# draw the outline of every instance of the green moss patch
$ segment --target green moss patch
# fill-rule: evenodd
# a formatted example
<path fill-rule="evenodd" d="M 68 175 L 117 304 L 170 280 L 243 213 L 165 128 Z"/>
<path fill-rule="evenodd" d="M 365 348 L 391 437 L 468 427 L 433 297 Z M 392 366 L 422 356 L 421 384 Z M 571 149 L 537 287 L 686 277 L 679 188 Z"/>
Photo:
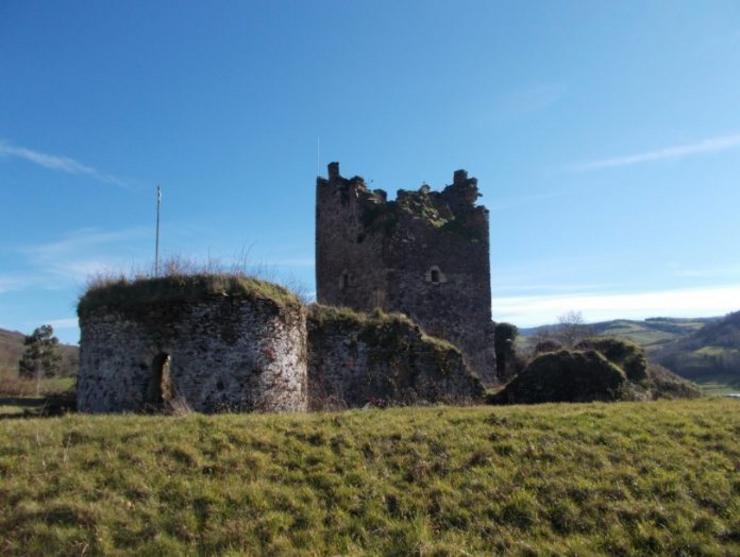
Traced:
<path fill-rule="evenodd" d="M 325 306 L 318 304 L 312 304 L 309 308 L 309 318 L 316 330 L 333 328 L 345 326 L 359 330 L 361 338 L 374 346 L 383 346 L 392 351 L 400 338 L 411 333 L 419 336 L 422 341 L 441 351 L 452 351 L 460 353 L 459 349 L 446 340 L 426 335 L 415 322 L 405 315 L 400 313 L 387 313 L 377 309 L 370 313 L 363 313 L 344 307 Z"/>
<path fill-rule="evenodd" d="M 577 350 L 595 350 L 601 353 L 611 362 L 622 368 L 630 381 L 638 382 L 647 379 L 647 361 L 642 348 L 633 342 L 623 339 L 618 339 L 607 337 L 593 337 L 580 342 L 576 347 Z"/>
<path fill-rule="evenodd" d="M 213 274 L 193 274 L 175 275 L 153 278 L 138 278 L 134 279 L 122 278 L 104 281 L 92 285 L 82 296 L 78 305 L 78 315 L 82 317 L 98 308 L 105 307 L 109 308 L 139 306 L 145 306 L 153 304 L 187 302 L 194 303 L 210 299 L 228 297 L 267 301 L 280 308 L 292 307 L 299 308 L 301 303 L 297 296 L 285 288 L 272 283 L 244 275 L 223 273 Z"/>
<path fill-rule="evenodd" d="M 537 357 L 499 393 L 494 398 L 494 402 L 513 403 L 612 401 L 622 399 L 627 380 L 623 371 L 600 353 L 592 350 L 584 351 L 572 351 L 562 350 L 558 352 L 545 353 Z"/>

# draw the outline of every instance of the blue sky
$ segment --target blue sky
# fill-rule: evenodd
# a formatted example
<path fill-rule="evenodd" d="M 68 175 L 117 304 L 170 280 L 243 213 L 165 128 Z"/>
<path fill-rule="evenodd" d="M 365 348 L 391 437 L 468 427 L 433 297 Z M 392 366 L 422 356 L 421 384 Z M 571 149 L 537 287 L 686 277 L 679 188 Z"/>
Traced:
<path fill-rule="evenodd" d="M 359 174 L 388 191 L 449 183 L 454 169 L 465 168 L 477 178 L 492 218 L 493 317 L 525 326 L 549 322 L 568 310 L 581 311 L 587 320 L 624 317 L 717 315 L 740 308 L 740 4 L 734 1 L 668 2 L 55 2 L 3 2 L 0 11 L 0 327 L 26 331 L 50 321 L 64 340 L 77 341 L 75 303 L 91 273 L 145 269 L 153 259 L 154 184 L 164 188 L 162 234 L 163 254 L 230 262 L 245 255 L 255 270 L 313 293 L 314 187 L 319 136 L 321 173 L 329 161 L 338 160 L 345 175 Z"/>

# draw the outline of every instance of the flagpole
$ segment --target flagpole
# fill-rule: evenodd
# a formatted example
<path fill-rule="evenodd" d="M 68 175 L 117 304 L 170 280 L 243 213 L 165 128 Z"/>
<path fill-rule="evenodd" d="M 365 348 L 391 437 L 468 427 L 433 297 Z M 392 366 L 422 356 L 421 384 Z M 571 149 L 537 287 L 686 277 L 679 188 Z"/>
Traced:
<path fill-rule="evenodd" d="M 159 276 L 159 253 L 160 231 L 160 217 L 161 199 L 162 197 L 161 192 L 161 188 L 158 184 L 156 189 L 157 199 L 156 222 L 156 229 L 155 252 L 155 276 Z"/>

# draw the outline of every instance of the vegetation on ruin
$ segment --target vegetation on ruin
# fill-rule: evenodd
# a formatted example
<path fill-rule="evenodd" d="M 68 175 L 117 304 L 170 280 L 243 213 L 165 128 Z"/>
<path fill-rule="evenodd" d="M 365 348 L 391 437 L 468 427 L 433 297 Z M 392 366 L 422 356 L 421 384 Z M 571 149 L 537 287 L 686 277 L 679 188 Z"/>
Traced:
<path fill-rule="evenodd" d="M 492 555 L 728 555 L 740 553 L 740 481 L 738 477 L 740 418 L 736 400 L 706 399 L 694 401 L 456 408 L 436 407 L 287 415 L 86 416 L 0 421 L 0 552 L 5 555 L 78 555 L 121 554 L 152 555 Z"/>
<path fill-rule="evenodd" d="M 423 186 L 419 191 L 400 190 L 396 200 L 379 203 L 375 202 L 366 203 L 361 214 L 362 223 L 369 231 L 379 231 L 385 234 L 392 234 L 403 215 L 420 219 L 436 229 L 459 235 L 468 239 L 483 240 L 481 227 L 469 222 L 464 214 L 454 214 L 445 202 L 440 200 L 440 192 L 429 191 L 429 186 Z"/>
<path fill-rule="evenodd" d="M 416 372 L 415 366 L 407 364 L 416 360 L 423 352 L 432 354 L 436 361 L 438 370 L 443 374 L 449 373 L 450 367 L 462 357 L 460 350 L 446 340 L 428 335 L 413 321 L 402 313 L 387 313 L 377 309 L 370 313 L 361 313 L 348 308 L 312 304 L 309 308 L 309 327 L 314 323 L 313 332 L 320 331 L 324 334 L 333 330 L 339 330 L 357 332 L 357 337 L 374 349 L 372 353 L 378 364 L 392 364 L 388 367 L 401 375 L 393 378 L 387 377 L 384 383 L 399 385 L 406 384 L 411 377 L 407 374 Z M 482 398 L 483 389 L 479 387 Z"/>
<path fill-rule="evenodd" d="M 291 307 L 300 307 L 301 303 L 297 295 L 282 286 L 250 276 L 240 271 L 227 271 L 211 272 L 196 270 L 192 272 L 182 272 L 177 270 L 158 277 L 146 276 L 134 277 L 120 276 L 99 278 L 92 281 L 87 290 L 81 297 L 78 304 L 78 315 L 83 316 L 98 308 L 126 308 L 146 306 L 151 304 L 184 302 L 193 303 L 209 299 L 228 297 L 267 301 L 271 302 L 280 308 Z"/>
<path fill-rule="evenodd" d="M 690 319 L 658 317 L 639 321 L 629 320 L 616 320 L 587 324 L 590 336 L 613 338 L 630 341 L 642 347 L 651 365 L 659 364 L 679 375 L 697 383 L 706 394 L 721 394 L 738 391 L 740 384 L 740 311 L 718 318 L 700 318 Z M 544 341 L 557 340 L 560 325 L 552 325 L 520 330 L 522 334 L 516 339 L 516 348 L 519 354 L 537 352 L 536 347 Z"/>
<path fill-rule="evenodd" d="M 595 350 L 604 355 L 609 361 L 618 366 L 623 370 L 626 376 L 630 381 L 637 382 L 647 379 L 647 360 L 643 351 L 638 345 L 628 340 L 605 337 L 592 337 L 579 342 L 575 349 L 582 350 Z"/>
<path fill-rule="evenodd" d="M 536 357 L 497 394 L 493 401 L 507 404 L 526 403 L 607 401 L 624 399 L 627 379 L 623 370 L 599 352 L 593 350 L 581 351 L 561 350 L 542 354 Z"/>
<path fill-rule="evenodd" d="M 360 312 L 344 307 L 327 306 L 319 304 L 312 304 L 309 308 L 310 319 L 319 327 L 324 327 L 333 323 L 337 325 L 345 324 L 360 329 L 362 336 L 371 343 L 382 345 L 383 341 L 390 342 L 389 348 L 396 344 L 393 339 L 411 331 L 418 331 L 422 340 L 439 351 L 460 353 L 459 349 L 449 342 L 443 339 L 425 334 L 416 323 L 403 313 L 389 313 L 376 309 L 369 313 Z"/>
<path fill-rule="evenodd" d="M 662 398 L 696 398 L 702 395 L 697 386 L 657 364 L 648 363 L 642 348 L 629 340 L 605 337 L 590 337 L 578 342 L 573 349 L 565 350 L 557 341 L 547 340 L 538 343 L 531 359 L 521 371 L 502 388 L 490 394 L 490 401 L 497 404 L 559 402 L 611 401 L 616 400 L 656 400 Z M 517 353 L 512 353 L 507 358 L 518 360 Z"/>

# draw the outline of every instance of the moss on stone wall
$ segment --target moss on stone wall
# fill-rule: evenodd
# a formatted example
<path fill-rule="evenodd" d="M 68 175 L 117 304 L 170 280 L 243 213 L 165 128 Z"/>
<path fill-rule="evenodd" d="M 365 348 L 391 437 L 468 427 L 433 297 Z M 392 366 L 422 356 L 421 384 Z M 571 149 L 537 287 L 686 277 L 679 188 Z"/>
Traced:
<path fill-rule="evenodd" d="M 245 275 L 224 273 L 212 274 L 194 274 L 172 275 L 163 277 L 130 279 L 122 277 L 117 279 L 101 281 L 92 285 L 81 297 L 78 306 L 78 315 L 82 317 L 99 308 L 144 307 L 154 304 L 166 303 L 171 304 L 182 302 L 192 303 L 220 297 L 243 298 L 268 302 L 274 304 L 277 309 L 290 308 L 300 309 L 301 303 L 297 296 L 283 287 Z"/>
<path fill-rule="evenodd" d="M 623 371 L 600 353 L 593 350 L 579 351 L 562 351 L 543 354 L 537 357 L 499 393 L 493 398 L 492 402 L 514 404 L 523 403 L 607 401 L 619 400 L 623 398 L 627 379 Z"/>
<path fill-rule="evenodd" d="M 389 314 L 377 310 L 369 314 L 359 313 L 349 309 L 317 305 L 309 307 L 308 321 L 310 362 L 309 367 L 309 406 L 314 409 L 333 407 L 361 406 L 371 401 L 381 401 L 385 404 L 414 404 L 421 401 L 459 403 L 480 400 L 483 395 L 483 389 L 477 377 L 466 368 L 461 351 L 447 341 L 426 335 L 419 326 L 403 314 Z"/>
<path fill-rule="evenodd" d="M 414 332 L 423 341 L 438 350 L 460 352 L 458 348 L 446 340 L 426 335 L 417 324 L 404 314 L 398 313 L 387 313 L 377 309 L 370 313 L 361 313 L 348 308 L 312 304 L 309 308 L 309 318 L 314 324 L 317 329 L 328 330 L 333 326 L 347 325 L 360 330 L 360 337 L 370 345 L 386 346 L 390 349 L 399 342 L 400 338 L 409 332 Z"/>

